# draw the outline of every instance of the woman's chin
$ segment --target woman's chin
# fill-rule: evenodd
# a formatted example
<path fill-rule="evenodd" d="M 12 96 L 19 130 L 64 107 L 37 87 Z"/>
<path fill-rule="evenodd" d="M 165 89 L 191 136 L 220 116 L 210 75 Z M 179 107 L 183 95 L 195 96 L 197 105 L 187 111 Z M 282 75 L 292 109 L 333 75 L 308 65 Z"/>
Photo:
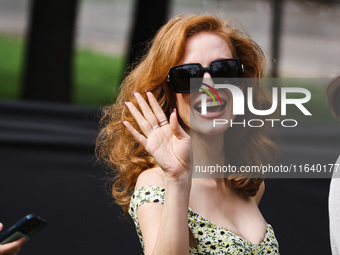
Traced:
<path fill-rule="evenodd" d="M 190 134 L 192 134 L 192 132 L 196 133 L 202 136 L 214 136 L 219 135 L 223 136 L 223 135 L 229 127 L 229 124 L 216 126 L 214 128 L 213 123 L 213 121 L 200 121 L 202 122 L 191 121 L 190 124 Z"/>
<path fill-rule="evenodd" d="M 225 107 L 220 110 L 222 111 L 211 112 L 207 112 L 207 114 L 203 114 L 196 110 L 192 110 L 190 117 L 190 130 L 199 133 L 203 135 L 214 135 L 223 134 L 230 126 L 230 120 L 233 120 L 235 116 L 229 113 L 233 112 L 227 107 Z"/>

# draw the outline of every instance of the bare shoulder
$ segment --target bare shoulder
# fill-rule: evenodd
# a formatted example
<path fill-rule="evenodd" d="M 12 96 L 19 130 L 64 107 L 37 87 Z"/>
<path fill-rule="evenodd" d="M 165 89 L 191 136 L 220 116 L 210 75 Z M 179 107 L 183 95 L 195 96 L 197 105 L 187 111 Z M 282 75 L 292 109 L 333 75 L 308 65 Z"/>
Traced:
<path fill-rule="evenodd" d="M 165 176 L 163 171 L 160 167 L 156 167 L 154 168 L 148 169 L 144 171 L 138 176 L 137 181 L 135 186 L 135 190 L 145 186 L 154 185 L 162 187 L 164 187 L 164 182 Z"/>
<path fill-rule="evenodd" d="M 257 204 L 258 206 L 259 204 L 261 199 L 264 193 L 265 189 L 265 185 L 264 180 L 261 184 L 257 193 L 254 197 Z"/>
<path fill-rule="evenodd" d="M 162 210 L 163 205 L 159 203 L 146 203 L 138 208 L 137 213 L 137 217 L 142 234 L 143 238 L 144 246 L 145 250 L 145 254 L 152 254 L 152 250 L 155 245 L 161 220 Z M 135 190 L 145 186 L 154 185 L 164 187 L 164 173 L 162 169 L 158 167 L 150 169 L 148 169 L 142 172 L 139 176 L 136 183 Z"/>

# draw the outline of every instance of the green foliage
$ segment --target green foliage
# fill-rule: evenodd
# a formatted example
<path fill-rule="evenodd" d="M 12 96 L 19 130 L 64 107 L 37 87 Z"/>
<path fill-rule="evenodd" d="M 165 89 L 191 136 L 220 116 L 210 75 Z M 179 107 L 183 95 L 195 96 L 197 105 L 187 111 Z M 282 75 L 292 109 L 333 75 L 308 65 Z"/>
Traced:
<path fill-rule="evenodd" d="M 100 106 L 105 105 L 112 104 L 118 91 L 123 72 L 123 67 L 124 61 L 123 57 L 114 57 L 102 54 L 95 53 L 87 50 L 80 50 L 76 52 L 75 61 L 75 83 L 74 100 L 75 104 Z"/>
<path fill-rule="evenodd" d="M 89 51 L 89 50 L 80 49 L 75 51 L 74 64 L 74 76 L 73 81 L 74 85 L 73 92 L 73 103 L 80 105 L 99 106 L 107 105 L 113 103 L 119 87 L 123 72 L 124 57 L 120 56 L 110 56 Z M 20 100 L 21 73 L 24 55 L 24 43 L 22 39 L 5 36 L 0 36 L 0 99 Z"/>
<path fill-rule="evenodd" d="M 23 44 L 20 39 L 10 37 L 0 36 L 0 99 L 7 99 L 14 100 L 19 98 L 19 86 L 21 77 L 21 73 L 23 54 Z"/>

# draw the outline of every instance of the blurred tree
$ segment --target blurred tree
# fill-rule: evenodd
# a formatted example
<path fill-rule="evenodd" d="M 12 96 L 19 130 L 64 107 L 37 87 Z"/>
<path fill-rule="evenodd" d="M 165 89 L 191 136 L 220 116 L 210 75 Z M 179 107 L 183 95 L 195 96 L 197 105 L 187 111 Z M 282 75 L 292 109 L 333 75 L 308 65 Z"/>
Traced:
<path fill-rule="evenodd" d="M 135 63 L 144 55 L 148 41 L 153 38 L 155 34 L 162 25 L 167 21 L 167 17 L 169 6 L 169 0 L 137 0 L 135 6 L 133 23 L 130 35 L 129 48 L 127 56 L 127 62 L 126 66 L 132 68 L 134 63 Z"/>
<path fill-rule="evenodd" d="M 54 1 L 38 0 L 32 0 L 31 5 L 30 20 L 27 40 L 26 53 L 24 63 L 22 85 L 22 98 L 28 100 L 51 101 L 70 102 L 72 93 L 72 64 L 73 48 L 74 32 L 78 0 L 58 0 Z"/>

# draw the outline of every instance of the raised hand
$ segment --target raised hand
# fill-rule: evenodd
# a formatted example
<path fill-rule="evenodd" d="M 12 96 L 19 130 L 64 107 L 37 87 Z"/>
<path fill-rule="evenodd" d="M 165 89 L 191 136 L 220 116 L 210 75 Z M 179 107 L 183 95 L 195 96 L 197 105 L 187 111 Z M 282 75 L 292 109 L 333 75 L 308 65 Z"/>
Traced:
<path fill-rule="evenodd" d="M 143 113 L 140 113 L 133 103 L 129 102 L 125 103 L 138 124 L 143 133 L 141 135 L 128 121 L 121 121 L 136 140 L 139 143 L 152 155 L 158 164 L 164 171 L 167 177 L 178 178 L 185 174 L 189 174 L 190 154 L 190 137 L 182 128 L 179 124 L 177 118 L 177 113 L 176 109 L 171 113 L 169 123 L 162 109 L 151 92 L 146 92 L 149 103 L 149 105 L 139 93 L 133 93 Z"/>

